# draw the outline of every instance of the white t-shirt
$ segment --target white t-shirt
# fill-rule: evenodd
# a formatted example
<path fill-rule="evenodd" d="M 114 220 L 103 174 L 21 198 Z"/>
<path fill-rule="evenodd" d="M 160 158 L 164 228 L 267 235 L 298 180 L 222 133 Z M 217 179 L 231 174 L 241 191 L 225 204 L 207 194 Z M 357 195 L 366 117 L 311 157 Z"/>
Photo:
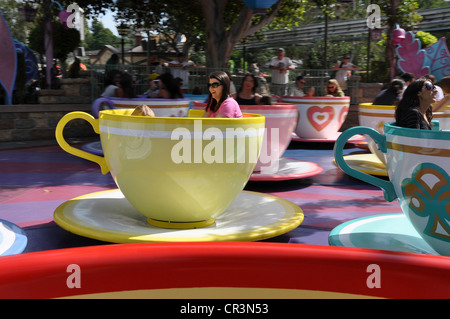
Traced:
<path fill-rule="evenodd" d="M 272 78 L 271 82 L 275 84 L 287 84 L 289 81 L 289 69 L 284 72 L 279 72 L 282 70 L 273 69 L 272 72 Z M 289 67 L 293 65 L 291 59 L 287 57 L 283 57 L 283 59 L 279 61 L 278 57 L 273 57 L 270 62 L 270 65 L 273 66 Z"/>
<path fill-rule="evenodd" d="M 119 88 L 120 87 L 111 84 L 106 87 L 104 91 L 101 95 L 101 97 L 115 97 L 115 90 Z"/>
<path fill-rule="evenodd" d="M 182 67 L 171 67 L 171 73 L 175 79 L 176 78 L 178 77 L 182 79 L 183 83 L 181 88 L 184 89 L 188 89 L 189 87 L 189 72 L 187 69 L 183 69 L 183 67 L 191 65 L 194 63 L 185 61 L 181 63 L 176 60 L 174 60 L 168 63 L 170 67 L 170 64 L 181 64 L 184 66 Z"/>
<path fill-rule="evenodd" d="M 335 78 L 338 82 L 346 82 L 348 77 L 348 71 L 351 71 L 349 70 L 337 70 Z M 343 68 L 352 67 L 353 65 L 352 63 L 342 64 L 342 67 L 340 61 L 338 67 Z"/>

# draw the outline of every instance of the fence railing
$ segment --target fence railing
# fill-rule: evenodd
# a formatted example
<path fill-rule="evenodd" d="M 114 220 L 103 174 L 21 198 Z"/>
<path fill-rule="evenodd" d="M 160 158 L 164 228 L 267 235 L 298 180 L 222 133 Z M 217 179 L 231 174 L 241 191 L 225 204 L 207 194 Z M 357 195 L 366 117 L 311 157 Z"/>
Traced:
<path fill-rule="evenodd" d="M 221 68 L 208 68 L 202 67 L 198 68 L 189 68 L 189 83 L 187 93 L 198 94 L 209 94 L 207 85 L 209 73 L 216 71 L 226 71 L 230 73 L 234 84 L 238 91 L 241 86 L 242 80 L 245 74 L 239 71 L 235 72 L 229 72 L 229 69 Z M 325 89 L 329 79 L 333 77 L 335 71 L 328 69 L 299 69 L 289 71 L 289 86 L 295 86 L 295 78 L 299 75 L 303 75 L 306 81 L 305 88 L 311 87 L 315 87 L 315 96 L 321 96 L 325 95 Z M 135 88 L 137 94 L 142 94 L 148 90 L 149 86 L 149 75 L 157 71 L 154 67 L 135 65 L 122 65 L 117 68 L 132 75 Z M 105 88 L 105 65 L 92 65 L 88 67 L 91 71 L 92 101 L 101 96 Z M 253 71 L 258 81 L 258 93 L 265 95 L 272 95 L 271 84 L 271 69 L 262 67 L 257 72 Z M 347 86 L 346 95 L 351 96 L 351 104 L 358 104 L 360 76 L 352 76 L 347 82 Z M 158 73 L 171 72 L 171 69 L 167 67 L 159 67 Z"/>

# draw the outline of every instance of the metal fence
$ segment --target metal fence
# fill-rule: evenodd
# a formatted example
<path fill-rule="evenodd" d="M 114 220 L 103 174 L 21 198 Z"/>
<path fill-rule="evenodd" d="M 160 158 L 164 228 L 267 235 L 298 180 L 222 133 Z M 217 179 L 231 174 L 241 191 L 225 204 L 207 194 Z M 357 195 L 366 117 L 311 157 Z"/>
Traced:
<path fill-rule="evenodd" d="M 216 71 L 226 71 L 230 73 L 233 83 L 238 91 L 241 86 L 242 80 L 245 74 L 242 72 L 229 72 L 229 69 L 213 68 L 189 68 L 189 87 L 186 93 L 197 94 L 209 94 L 207 86 L 209 73 Z M 306 81 L 305 88 L 314 87 L 315 91 L 315 96 L 323 96 L 325 93 L 325 88 L 329 79 L 333 76 L 335 71 L 328 69 L 296 69 L 289 72 L 289 86 L 295 86 L 295 79 L 298 75 L 302 75 Z M 137 94 L 142 94 L 149 89 L 149 75 L 157 70 L 153 67 L 137 65 L 122 65 L 117 68 L 132 75 L 135 88 Z M 92 65 L 88 67 L 91 71 L 91 87 L 92 101 L 100 97 L 105 88 L 105 65 Z M 260 68 L 256 76 L 258 83 L 258 93 L 265 95 L 272 95 L 271 90 L 270 75 L 272 71 L 268 68 Z M 352 76 L 347 82 L 347 86 L 346 95 L 351 96 L 351 104 L 358 104 L 360 76 Z M 171 72 L 170 68 L 166 67 L 161 67 L 158 73 Z"/>

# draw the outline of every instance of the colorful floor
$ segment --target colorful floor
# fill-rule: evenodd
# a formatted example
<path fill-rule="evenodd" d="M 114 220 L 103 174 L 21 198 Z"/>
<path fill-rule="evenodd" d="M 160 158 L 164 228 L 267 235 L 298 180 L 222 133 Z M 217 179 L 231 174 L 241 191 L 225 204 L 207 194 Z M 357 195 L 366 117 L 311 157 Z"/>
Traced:
<path fill-rule="evenodd" d="M 72 247 L 107 244 L 103 242 L 76 235 L 61 228 L 53 220 L 53 213 L 58 206 L 68 200 L 86 194 L 116 188 L 110 175 L 102 175 L 97 165 L 66 153 L 58 145 L 12 148 L 0 150 L 0 219 L 14 223 L 24 229 L 29 241 L 24 252 L 29 252 Z M 264 241 L 299 244 L 328 245 L 328 235 L 333 228 L 346 221 L 361 217 L 383 214 L 401 213 L 397 201 L 389 203 L 384 200 L 382 192 L 377 188 L 349 177 L 333 164 L 333 143 L 313 143 L 292 141 L 283 157 L 317 163 L 323 168 L 323 172 L 313 177 L 287 181 L 265 182 L 253 181 L 248 183 L 245 189 L 270 194 L 286 199 L 299 206 L 303 210 L 305 217 L 303 222 L 299 227 L 284 234 Z M 349 144 L 344 154 L 354 154 L 368 152 Z"/>

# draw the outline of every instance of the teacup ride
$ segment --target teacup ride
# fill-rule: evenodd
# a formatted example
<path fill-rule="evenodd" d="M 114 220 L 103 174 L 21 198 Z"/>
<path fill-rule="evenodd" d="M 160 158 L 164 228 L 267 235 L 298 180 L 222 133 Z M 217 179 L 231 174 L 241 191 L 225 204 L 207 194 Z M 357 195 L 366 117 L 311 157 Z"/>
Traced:
<path fill-rule="evenodd" d="M 76 234 L 100 240 L 118 243 L 143 242 L 211 241 L 250 241 L 268 238 L 279 235 L 297 227 L 303 221 L 303 211 L 296 205 L 278 197 L 243 190 L 256 164 L 263 140 L 265 120 L 261 115 L 247 114 L 241 119 L 203 118 L 203 111 L 190 110 L 189 117 L 161 117 L 131 116 L 132 109 L 100 110 L 98 119 L 85 112 L 73 112 L 64 116 L 57 125 L 56 136 L 59 145 L 67 152 L 99 164 L 103 174 L 110 172 L 119 189 L 89 194 L 68 201 L 59 206 L 54 213 L 54 221 L 63 228 Z M 100 136 L 104 156 L 100 156 L 72 147 L 63 138 L 63 128 L 73 119 L 83 119 L 89 122 Z"/>
<path fill-rule="evenodd" d="M 264 115 L 265 119 L 265 133 L 260 155 L 249 181 L 279 181 L 306 178 L 319 174 L 323 171 L 322 167 L 315 163 L 294 159 L 282 157 L 290 142 L 292 137 L 292 133 L 297 124 L 297 106 L 289 103 L 278 103 L 271 105 L 240 105 L 241 112 Z M 193 109 L 198 110 L 204 110 L 207 103 L 202 103 L 194 102 Z"/>
<path fill-rule="evenodd" d="M 366 140 L 367 146 L 370 152 L 365 154 L 352 154 L 344 157 L 349 164 L 349 165 L 358 170 L 372 175 L 383 176 L 388 176 L 386 168 L 386 163 L 385 154 L 379 150 L 375 142 L 368 136 L 366 136 Z M 361 103 L 359 106 L 359 124 L 362 126 L 370 127 L 382 134 L 384 133 L 384 124 L 387 123 L 395 122 L 395 105 L 374 105 L 371 103 Z M 450 107 L 447 107 L 446 111 L 433 113 L 433 120 L 438 121 L 440 131 L 441 130 L 450 130 Z"/>
<path fill-rule="evenodd" d="M 188 98 L 176 99 L 148 98 L 142 95 L 136 98 L 103 97 L 96 99 L 92 105 L 92 113 L 96 119 L 98 118 L 99 112 L 103 109 L 133 109 L 141 105 L 148 105 L 158 117 L 186 117 L 191 106 L 192 101 Z M 82 149 L 88 152 L 98 155 L 103 155 L 103 152 L 100 141 L 87 143 L 82 146 Z"/>
<path fill-rule="evenodd" d="M 347 117 L 350 105 L 350 97 L 329 97 L 325 96 L 311 97 L 285 96 L 281 97 L 282 102 L 295 104 L 298 108 L 299 118 L 298 123 L 292 138 L 293 141 L 323 143 L 334 143 L 341 133 L 339 130 Z M 348 143 L 355 143 L 363 140 L 363 136 L 354 136 Z"/>
<path fill-rule="evenodd" d="M 381 188 L 387 201 L 398 199 L 403 214 L 385 214 L 362 218 L 346 222 L 333 230 L 330 234 L 329 240 L 332 245 L 402 251 L 450 256 L 450 142 L 450 131 L 436 130 L 422 130 L 405 128 L 396 126 L 391 123 L 385 123 L 383 134 L 372 128 L 362 126 L 350 128 L 343 133 L 336 143 L 334 151 L 336 162 L 343 171 L 351 176 Z M 367 134 L 377 145 L 378 149 L 386 155 L 386 166 L 388 174 L 388 180 L 373 176 L 352 167 L 345 159 L 343 155 L 343 146 L 352 134 Z"/>
<path fill-rule="evenodd" d="M 450 263 L 447 257 L 339 247 L 269 243 L 227 242 L 203 243 L 152 243 L 113 245 L 52 250 L 3 257 L 0 266 L 0 298 L 30 298 L 137 299 L 157 299 L 158 305 L 163 304 L 165 317 L 176 318 L 183 314 L 201 313 L 206 316 L 219 317 L 221 313 L 229 315 L 238 311 L 260 315 L 268 314 L 274 311 L 272 302 L 266 299 L 357 298 L 450 298 Z M 236 301 L 213 309 L 202 304 L 201 308 L 185 299 L 248 299 L 249 295 L 259 301 L 251 304 Z M 293 307 L 276 307 L 277 318 L 292 315 Z M 169 308 L 162 299 L 171 299 Z"/>
<path fill-rule="evenodd" d="M 0 220 L 0 257 L 22 253 L 26 247 L 28 240 L 25 232 L 22 228 L 15 224 L 5 220 Z"/>

